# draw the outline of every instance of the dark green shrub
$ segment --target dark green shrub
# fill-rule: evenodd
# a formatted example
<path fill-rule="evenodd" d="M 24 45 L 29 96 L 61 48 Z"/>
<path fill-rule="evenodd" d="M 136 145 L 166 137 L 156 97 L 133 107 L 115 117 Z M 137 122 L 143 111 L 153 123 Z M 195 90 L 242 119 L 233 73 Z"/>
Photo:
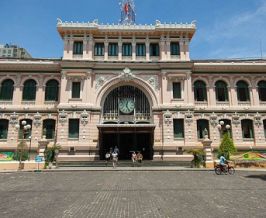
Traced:
<path fill-rule="evenodd" d="M 237 151 L 235 147 L 234 143 L 231 137 L 230 137 L 228 132 L 223 135 L 223 138 L 218 150 L 218 159 L 223 153 L 224 155 L 224 157 L 228 160 L 230 160 L 230 155 Z"/>
<path fill-rule="evenodd" d="M 194 156 L 192 157 L 194 157 L 192 161 L 192 166 L 196 168 L 199 168 L 204 162 L 205 154 L 203 150 L 204 149 L 193 149 L 187 152 L 190 153 Z"/>

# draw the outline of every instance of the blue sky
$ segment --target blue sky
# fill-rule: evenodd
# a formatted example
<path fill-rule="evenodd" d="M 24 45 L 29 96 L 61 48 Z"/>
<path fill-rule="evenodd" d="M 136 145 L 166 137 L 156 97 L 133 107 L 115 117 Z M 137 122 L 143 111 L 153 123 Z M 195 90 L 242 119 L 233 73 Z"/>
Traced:
<path fill-rule="evenodd" d="M 142 24 L 153 24 L 157 18 L 163 22 L 186 22 L 197 21 L 197 31 L 191 43 L 191 59 L 257 58 L 266 55 L 266 0 L 135 0 L 137 17 L 136 22 Z M 62 42 L 56 30 L 56 18 L 58 17 L 65 21 L 75 21 L 84 22 L 91 21 L 97 18 L 100 23 L 117 23 L 120 18 L 120 12 L 118 0 L 8 0 L 0 0 L 0 44 L 12 42 L 26 48 L 31 53 L 33 57 L 46 58 L 58 58 L 62 56 Z"/>

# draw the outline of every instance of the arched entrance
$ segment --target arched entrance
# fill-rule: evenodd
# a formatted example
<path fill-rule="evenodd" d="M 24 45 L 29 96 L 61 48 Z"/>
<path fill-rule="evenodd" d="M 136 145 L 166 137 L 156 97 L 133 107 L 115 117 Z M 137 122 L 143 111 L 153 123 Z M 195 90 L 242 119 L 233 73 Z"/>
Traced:
<path fill-rule="evenodd" d="M 125 86 L 121 86 L 114 89 L 107 95 L 103 104 L 102 111 L 101 124 L 98 125 L 99 131 L 100 153 L 100 158 L 104 160 L 105 153 L 116 146 L 118 147 L 120 152 L 119 159 L 130 159 L 131 155 L 133 151 L 142 153 L 145 159 L 153 159 L 153 134 L 155 126 L 153 125 L 150 102 L 144 93 L 139 88 L 129 85 Z"/>

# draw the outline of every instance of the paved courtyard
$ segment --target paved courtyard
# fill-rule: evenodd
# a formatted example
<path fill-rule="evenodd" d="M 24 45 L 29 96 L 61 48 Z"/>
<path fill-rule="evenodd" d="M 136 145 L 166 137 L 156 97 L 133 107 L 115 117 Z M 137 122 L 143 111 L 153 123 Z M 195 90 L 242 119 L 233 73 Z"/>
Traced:
<path fill-rule="evenodd" d="M 195 217 L 265 217 L 266 213 L 266 172 L 238 172 L 233 176 L 216 176 L 213 172 L 207 171 L 175 171 L 177 172 L 158 171 L 153 172 L 141 171 L 131 172 L 121 171 L 107 172 L 53 172 L 31 173 L 0 173 L 0 218 L 11 217 L 94 217 Z"/>

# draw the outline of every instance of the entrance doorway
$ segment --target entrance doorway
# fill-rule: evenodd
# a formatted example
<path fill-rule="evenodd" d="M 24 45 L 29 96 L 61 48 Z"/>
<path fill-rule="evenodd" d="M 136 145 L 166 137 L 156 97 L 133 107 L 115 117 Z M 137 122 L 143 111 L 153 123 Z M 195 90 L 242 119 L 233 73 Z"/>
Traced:
<path fill-rule="evenodd" d="M 133 151 L 142 153 L 145 160 L 152 160 L 153 156 L 153 129 L 148 129 L 150 130 L 140 128 L 136 129 L 118 128 L 114 131 L 115 127 L 111 130 L 107 128 L 101 128 L 99 136 L 100 138 L 100 159 L 104 161 L 106 152 L 113 148 L 117 146 L 119 150 L 119 160 L 131 160 L 131 155 Z"/>

